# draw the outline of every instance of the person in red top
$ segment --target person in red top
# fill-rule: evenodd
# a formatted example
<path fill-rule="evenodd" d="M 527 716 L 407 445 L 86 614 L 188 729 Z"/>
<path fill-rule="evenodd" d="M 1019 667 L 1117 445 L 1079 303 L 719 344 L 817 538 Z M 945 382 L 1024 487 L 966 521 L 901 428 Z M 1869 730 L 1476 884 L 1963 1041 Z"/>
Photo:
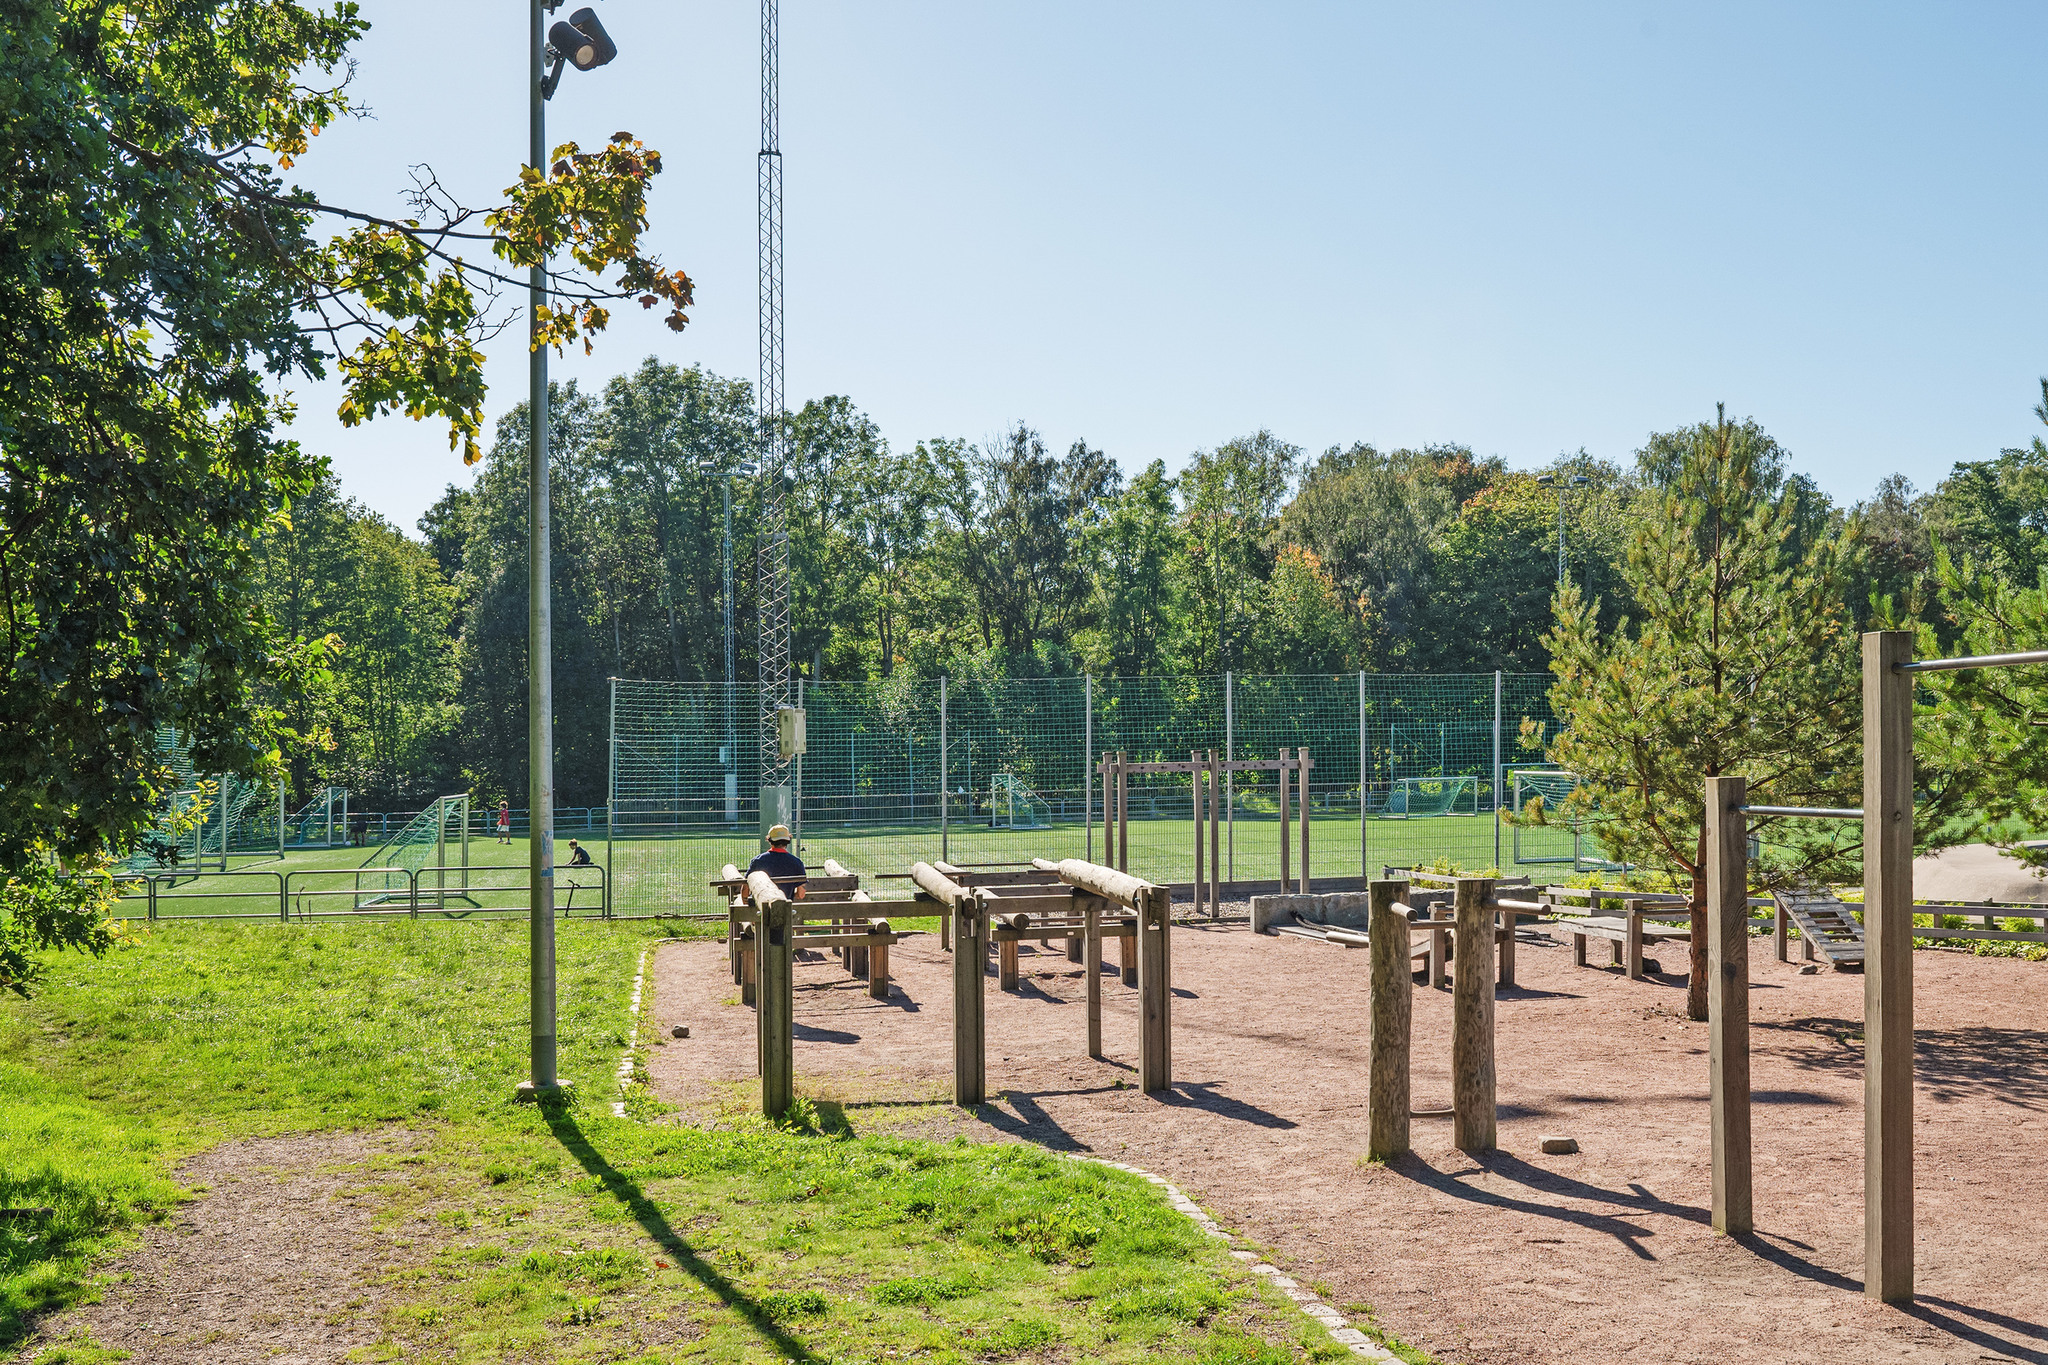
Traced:
<path fill-rule="evenodd" d="M 497 814 L 497 832 L 499 837 L 498 841 L 502 844 L 510 844 L 511 826 L 509 807 L 509 800 L 501 799 Z"/>

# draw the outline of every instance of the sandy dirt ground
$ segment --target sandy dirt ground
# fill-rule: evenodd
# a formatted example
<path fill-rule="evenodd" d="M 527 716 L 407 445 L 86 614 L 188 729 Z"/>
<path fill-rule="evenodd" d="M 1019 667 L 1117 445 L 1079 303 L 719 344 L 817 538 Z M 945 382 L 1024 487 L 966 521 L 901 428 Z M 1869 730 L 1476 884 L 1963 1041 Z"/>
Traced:
<path fill-rule="evenodd" d="M 1104 1060 L 1084 1056 L 1083 978 L 1061 949 L 1025 952 L 1019 993 L 987 989 L 989 1103 L 970 1117 L 950 1107 L 950 965 L 934 937 L 911 938 L 894 949 L 896 986 L 882 1003 L 816 951 L 797 965 L 797 1087 L 861 1129 L 884 1117 L 936 1136 L 954 1132 L 1111 1156 L 1161 1173 L 1337 1304 L 1369 1304 L 1389 1332 L 1446 1360 L 1484 1365 L 1532 1362 L 2048 1362 L 2048 965 L 1926 951 L 1916 954 L 1918 1303 L 1904 1311 L 1862 1297 L 1862 976 L 1777 963 L 1761 939 L 1751 961 L 1757 1236 L 1734 1240 L 1710 1234 L 1706 1030 L 1683 1019 L 1684 979 L 1674 971 L 1633 983 L 1611 968 L 1575 968 L 1564 945 L 1521 943 L 1518 986 L 1501 990 L 1497 1007 L 1500 1150 L 1477 1158 L 1451 1149 L 1449 1119 L 1415 1119 L 1415 1154 L 1383 1167 L 1365 1165 L 1366 954 L 1295 938 L 1254 937 L 1241 925 L 1175 929 L 1173 1088 L 1153 1096 L 1134 1090 L 1135 995 L 1105 970 Z M 655 1089 L 709 1122 L 754 1075 L 752 1010 L 738 1005 L 721 944 L 685 943 L 661 948 L 655 969 L 655 1022 L 693 1032 L 653 1051 Z M 1449 1106 L 1449 992 L 1415 987 L 1414 1105 Z M 1539 1136 L 1576 1137 L 1579 1155 L 1542 1156 Z M 1664 965 L 1683 969 L 1683 946 L 1668 945 Z"/>
<path fill-rule="evenodd" d="M 411 1257 L 410 1244 L 372 1226 L 373 1201 L 350 1193 L 366 1181 L 368 1161 L 412 1141 L 406 1132 L 243 1140 L 223 1144 L 179 1166 L 178 1179 L 205 1194 L 141 1233 L 141 1244 L 109 1267 L 112 1279 L 100 1301 L 44 1320 L 18 1360 L 29 1361 L 85 1331 L 100 1345 L 156 1365 L 323 1365 L 357 1359 L 380 1338 L 377 1319 L 388 1268 Z"/>

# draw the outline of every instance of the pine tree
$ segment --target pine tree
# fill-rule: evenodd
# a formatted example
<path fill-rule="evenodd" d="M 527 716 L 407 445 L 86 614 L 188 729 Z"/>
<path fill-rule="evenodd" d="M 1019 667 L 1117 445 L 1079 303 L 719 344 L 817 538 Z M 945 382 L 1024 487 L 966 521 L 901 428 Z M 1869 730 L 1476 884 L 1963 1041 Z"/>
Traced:
<path fill-rule="evenodd" d="M 1692 932 L 1688 1013 L 1706 1018 L 1704 778 L 1745 775 L 1755 804 L 1854 805 L 1860 779 L 1860 703 L 1855 631 L 1842 606 L 1850 556 L 1842 536 L 1799 537 L 1801 483 L 1780 483 L 1783 455 L 1754 422 L 1731 423 L 1721 410 L 1716 421 L 1658 438 L 1657 449 L 1677 457 L 1675 470 L 1650 497 L 1621 571 L 1635 602 L 1634 614 L 1603 635 L 1597 609 L 1571 585 L 1560 590 L 1549 644 L 1556 681 L 1550 695 L 1561 729 L 1549 743 L 1548 758 L 1581 778 L 1566 810 L 1591 822 L 1609 856 L 1690 884 Z M 1767 881 L 1811 876 L 1850 846 L 1861 830 L 1810 820 L 1783 823 L 1763 835 L 1772 856 L 1761 870 Z"/>

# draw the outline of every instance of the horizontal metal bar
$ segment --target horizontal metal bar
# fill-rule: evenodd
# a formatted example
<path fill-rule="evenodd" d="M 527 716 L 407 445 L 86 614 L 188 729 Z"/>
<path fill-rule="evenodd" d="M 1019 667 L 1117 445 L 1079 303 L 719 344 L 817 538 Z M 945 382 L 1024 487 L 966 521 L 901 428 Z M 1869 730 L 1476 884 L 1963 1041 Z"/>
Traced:
<path fill-rule="evenodd" d="M 1780 807 L 1775 806 L 1743 805 L 1734 809 L 1752 815 L 1779 817 L 1797 817 L 1847 819 L 1862 819 L 1865 813 L 1859 808 Z"/>
<path fill-rule="evenodd" d="M 2048 651 L 2031 651 L 1996 655 L 1910 661 L 1894 665 L 1894 669 L 1901 672 L 1944 671 L 2048 663 Z"/>

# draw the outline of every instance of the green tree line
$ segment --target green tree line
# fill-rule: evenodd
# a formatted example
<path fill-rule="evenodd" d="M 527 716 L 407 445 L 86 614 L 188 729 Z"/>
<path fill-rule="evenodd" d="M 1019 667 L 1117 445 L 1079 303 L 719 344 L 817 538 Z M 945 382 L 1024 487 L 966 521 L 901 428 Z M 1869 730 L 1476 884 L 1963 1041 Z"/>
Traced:
<path fill-rule="evenodd" d="M 1626 467 L 1573 452 L 1527 472 L 1453 444 L 1385 451 L 1361 442 L 1311 455 L 1264 430 L 1194 452 L 1177 475 L 1158 460 L 1132 474 L 1083 440 L 1060 453 L 1023 422 L 980 438 L 936 437 L 894 446 L 848 397 L 812 400 L 790 415 L 793 654 L 800 673 L 814 679 L 1005 675 L 1540 671 L 1554 664 L 1560 491 L 1574 628 L 1596 642 L 1642 611 L 1657 549 L 1637 544 L 1654 523 L 1701 505 L 1686 459 L 1697 428 L 1652 434 Z M 299 755 L 295 778 L 349 785 L 362 803 L 406 806 L 450 789 L 518 799 L 525 789 L 525 409 L 504 416 L 473 487 L 450 486 L 410 537 L 340 495 L 331 471 L 261 548 L 263 595 L 289 639 L 332 638 L 331 681 L 292 703 L 294 727 L 331 745 Z M 722 679 L 722 497 L 730 489 L 737 678 L 753 678 L 757 479 L 739 472 L 756 449 L 751 385 L 652 359 L 594 391 L 563 383 L 552 390 L 558 784 L 565 804 L 602 803 L 609 677 Z M 1733 513 L 1769 506 L 1774 561 L 1827 560 L 1817 576 L 1843 638 L 1878 620 L 1928 620 L 1937 634 L 1959 630 L 1938 608 L 1937 548 L 2001 577 L 2031 583 L 2048 563 L 2048 451 L 2040 443 L 1962 464 L 1926 494 L 1894 475 L 1853 506 L 1832 503 L 1755 422 L 1728 423 L 1748 453 Z"/>

